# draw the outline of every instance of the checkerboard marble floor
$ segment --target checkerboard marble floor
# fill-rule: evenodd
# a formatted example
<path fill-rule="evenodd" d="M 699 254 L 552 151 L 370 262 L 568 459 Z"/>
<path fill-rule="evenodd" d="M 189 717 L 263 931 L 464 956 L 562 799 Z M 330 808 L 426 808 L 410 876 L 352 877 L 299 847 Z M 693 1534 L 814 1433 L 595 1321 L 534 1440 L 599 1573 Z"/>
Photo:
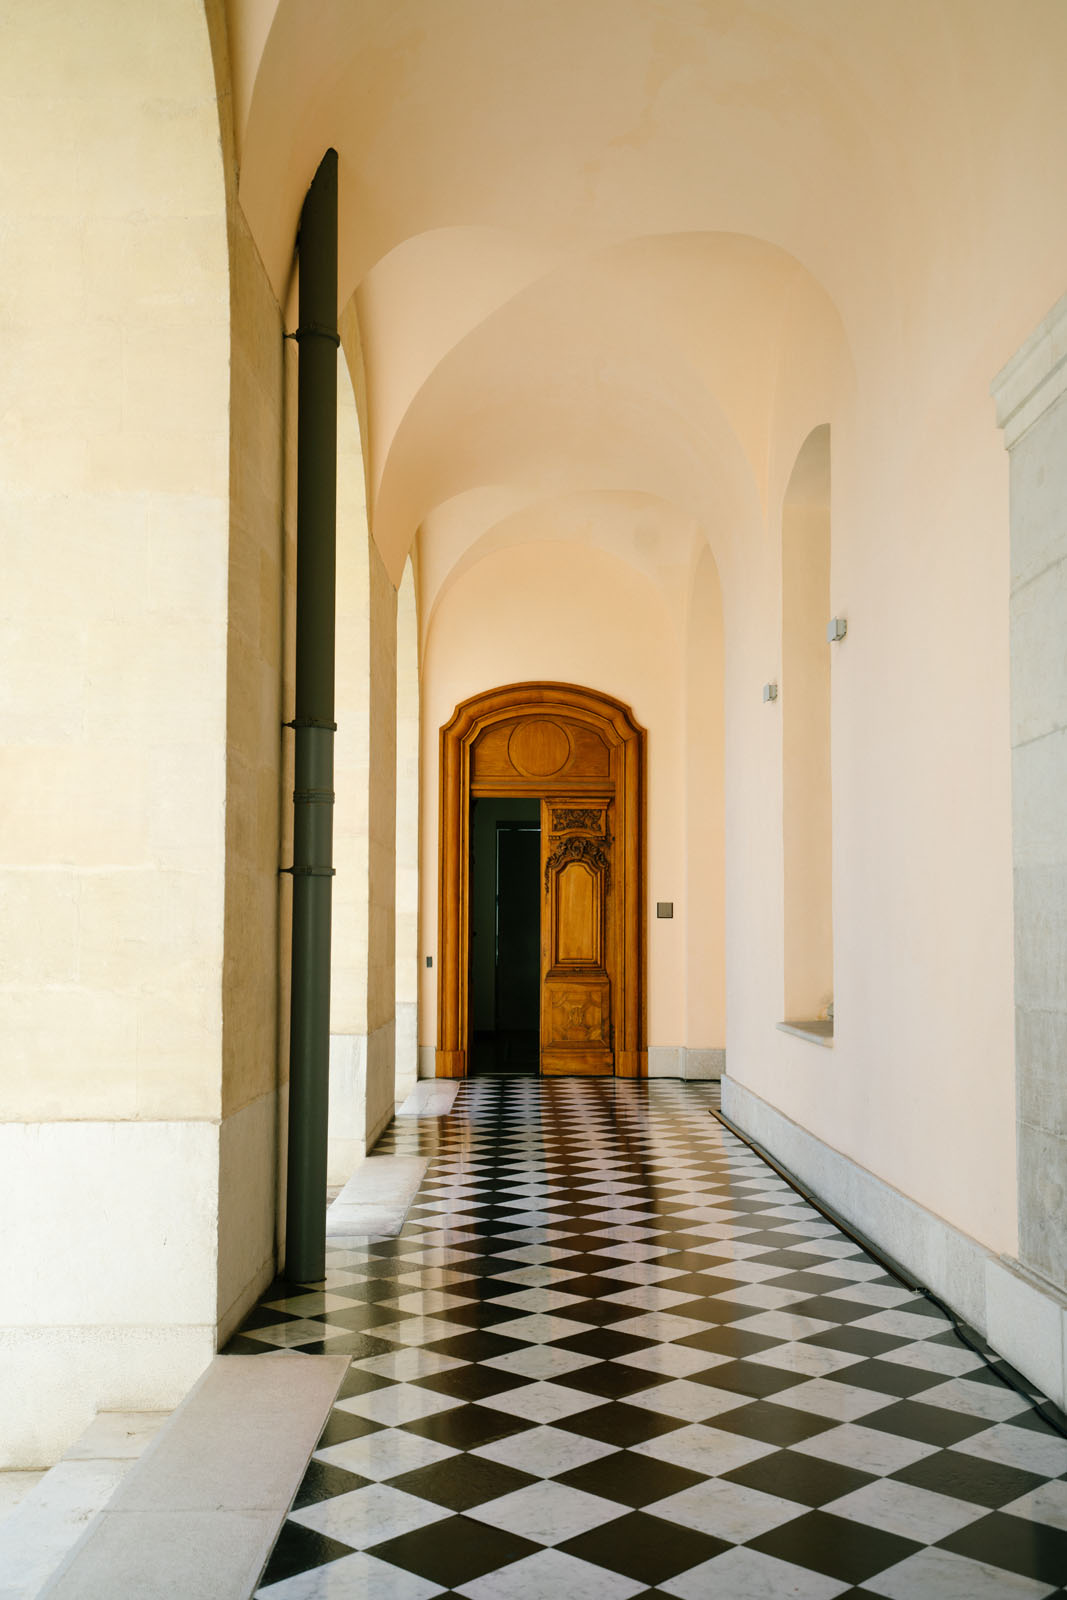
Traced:
<path fill-rule="evenodd" d="M 244 1352 L 286 1349 L 350 1354 L 352 1364 L 256 1594 L 264 1600 L 418 1600 L 449 1593 L 475 1600 L 625 1600 L 642 1595 L 694 1600 L 828 1600 L 843 1595 L 909 1600 L 1028 1600 L 1067 1595 L 1067 1442 L 968 1348 L 933 1306 L 889 1275 L 709 1114 L 718 1086 L 665 1081 L 486 1078 L 466 1081 L 448 1118 L 397 1121 L 377 1150 L 432 1158 L 400 1236 L 362 1240 L 331 1252 L 324 1284 L 275 1286 L 229 1347 Z"/>

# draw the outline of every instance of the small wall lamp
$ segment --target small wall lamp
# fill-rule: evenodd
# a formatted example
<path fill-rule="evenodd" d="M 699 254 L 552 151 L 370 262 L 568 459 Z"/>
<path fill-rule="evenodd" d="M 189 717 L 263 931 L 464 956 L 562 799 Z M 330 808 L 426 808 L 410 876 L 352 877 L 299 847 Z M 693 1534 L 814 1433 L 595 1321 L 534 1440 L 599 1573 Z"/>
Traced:
<path fill-rule="evenodd" d="M 774 682 L 764 684 L 762 691 L 762 698 L 764 702 L 775 701 L 778 697 L 778 685 Z"/>
<path fill-rule="evenodd" d="M 827 642 L 838 642 L 846 636 L 847 630 L 847 619 L 838 617 L 830 620 L 827 629 Z"/>

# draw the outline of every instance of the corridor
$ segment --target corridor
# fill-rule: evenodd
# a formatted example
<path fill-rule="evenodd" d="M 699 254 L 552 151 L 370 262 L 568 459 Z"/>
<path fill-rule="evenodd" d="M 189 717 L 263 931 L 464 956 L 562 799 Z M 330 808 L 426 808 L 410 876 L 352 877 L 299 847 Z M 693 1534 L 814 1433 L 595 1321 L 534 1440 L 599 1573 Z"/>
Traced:
<path fill-rule="evenodd" d="M 476 1600 L 620 1600 L 659 1594 L 686 1600 L 830 1600 L 843 1594 L 905 1600 L 1024 1600 L 1067 1594 L 1067 1441 L 972 1351 L 928 1300 L 905 1287 L 826 1221 L 712 1115 L 718 1084 L 499 1077 L 464 1081 L 450 1116 L 395 1121 L 375 1152 L 430 1156 L 429 1170 L 399 1235 L 331 1252 L 324 1287 L 274 1286 L 228 1347 L 235 1353 L 285 1349 L 350 1354 L 352 1364 L 256 1594 L 270 1600 L 417 1600 L 451 1592 Z"/>

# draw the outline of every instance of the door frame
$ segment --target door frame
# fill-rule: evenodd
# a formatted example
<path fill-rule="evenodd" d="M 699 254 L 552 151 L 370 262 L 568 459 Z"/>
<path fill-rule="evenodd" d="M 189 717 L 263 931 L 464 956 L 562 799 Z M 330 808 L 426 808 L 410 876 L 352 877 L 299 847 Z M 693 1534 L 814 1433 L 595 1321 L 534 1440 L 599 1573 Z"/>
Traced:
<path fill-rule="evenodd" d="M 613 899 L 618 958 L 617 993 L 612 999 L 615 1022 L 615 1076 L 647 1077 L 645 919 L 645 732 L 624 702 L 578 685 L 542 681 L 510 685 L 486 691 L 461 703 L 440 733 L 437 1034 L 436 1077 L 466 1077 L 469 1045 L 469 835 L 472 748 L 480 736 L 497 722 L 542 719 L 563 715 L 598 732 L 610 750 L 617 848 L 615 855 L 617 884 Z M 573 782 L 541 778 L 508 783 L 507 794 L 547 800 L 573 792 Z"/>

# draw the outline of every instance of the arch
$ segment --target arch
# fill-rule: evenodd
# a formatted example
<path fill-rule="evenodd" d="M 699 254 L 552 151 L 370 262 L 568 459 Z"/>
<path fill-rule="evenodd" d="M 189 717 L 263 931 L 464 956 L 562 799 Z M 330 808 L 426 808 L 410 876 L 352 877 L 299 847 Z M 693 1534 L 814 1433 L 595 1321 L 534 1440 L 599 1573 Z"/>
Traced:
<path fill-rule="evenodd" d="M 469 1044 L 468 972 L 469 966 L 469 834 L 471 797 L 485 784 L 472 783 L 472 756 L 480 740 L 492 730 L 511 725 L 510 743 L 535 745 L 558 719 L 598 737 L 609 752 L 607 778 L 599 780 L 598 791 L 610 789 L 614 813 L 615 853 L 607 936 L 610 968 L 616 989 L 614 1063 L 617 1076 L 640 1077 L 647 1075 L 645 979 L 645 733 L 625 703 L 590 689 L 566 683 L 537 682 L 511 685 L 484 692 L 461 703 L 440 734 L 440 756 L 437 1077 L 466 1076 Z M 506 783 L 507 794 L 547 797 L 575 794 L 582 781 L 567 776 L 567 761 L 563 758 L 553 772 L 551 761 L 524 763 Z"/>
<path fill-rule="evenodd" d="M 831 540 L 831 466 L 829 425 L 822 424 L 810 433 L 797 457 L 783 503 L 781 534 L 782 586 L 782 746 L 784 909 L 784 1020 L 823 1024 L 832 1038 L 833 972 L 831 746 L 831 711 L 830 652 L 824 631 L 830 615 Z"/>

